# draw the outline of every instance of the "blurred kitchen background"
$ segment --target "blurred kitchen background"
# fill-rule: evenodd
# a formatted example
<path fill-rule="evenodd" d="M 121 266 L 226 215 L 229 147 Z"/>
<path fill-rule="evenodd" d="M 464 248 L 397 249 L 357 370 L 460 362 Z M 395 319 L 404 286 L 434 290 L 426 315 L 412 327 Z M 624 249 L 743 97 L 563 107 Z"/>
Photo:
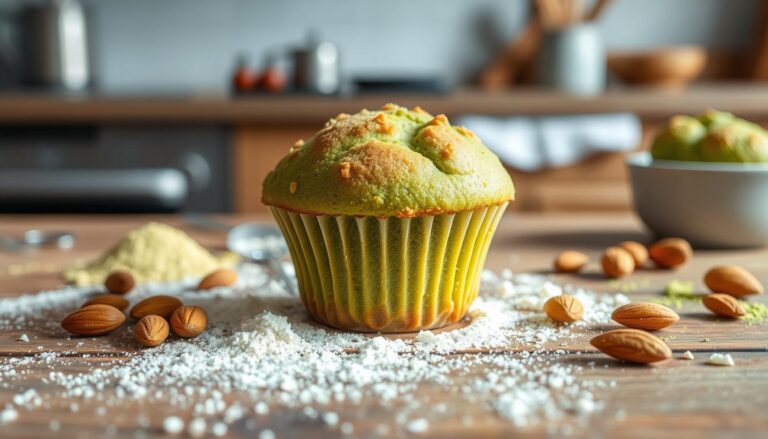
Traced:
<path fill-rule="evenodd" d="M 696 113 L 712 107 L 763 123 L 768 122 L 768 1 L 752 0 L 473 0 L 251 0 L 0 0 L 0 212 L 263 212 L 259 193 L 262 179 L 296 140 L 308 137 L 333 115 L 394 102 L 411 107 L 417 105 L 474 129 L 506 163 L 520 192 L 514 209 L 531 211 L 626 210 L 632 206 L 622 156 L 645 146 L 654 128 L 676 113 Z"/>

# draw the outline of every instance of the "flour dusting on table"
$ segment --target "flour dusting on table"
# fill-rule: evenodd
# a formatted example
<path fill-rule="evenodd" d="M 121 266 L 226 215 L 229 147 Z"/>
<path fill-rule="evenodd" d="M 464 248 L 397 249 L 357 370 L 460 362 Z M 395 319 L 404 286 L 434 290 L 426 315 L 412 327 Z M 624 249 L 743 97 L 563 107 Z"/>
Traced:
<path fill-rule="evenodd" d="M 270 438 L 261 417 L 275 411 L 298 413 L 300 417 L 346 434 L 356 435 L 350 419 L 343 419 L 334 407 L 347 404 L 373 403 L 383 406 L 393 418 L 375 427 L 367 436 L 388 435 L 399 431 L 417 435 L 450 416 L 469 428 L 475 420 L 460 413 L 447 413 L 449 407 L 433 394 L 431 400 L 419 391 L 419 384 L 428 383 L 446 393 L 441 398 L 459 399 L 486 408 L 519 427 L 536 424 L 571 425 L 602 409 L 592 392 L 595 388 L 616 384 L 579 378 L 581 367 L 563 360 L 566 350 L 551 352 L 552 345 L 578 336 L 571 329 L 609 322 L 612 309 L 629 301 L 622 295 L 599 294 L 583 289 L 557 285 L 540 275 L 483 272 L 481 292 L 471 309 L 467 326 L 449 331 L 424 331 L 413 337 L 401 338 L 338 332 L 310 322 L 299 300 L 285 292 L 259 265 L 242 266 L 237 286 L 201 292 L 189 290 L 193 282 L 142 286 L 126 297 L 133 302 L 157 293 L 178 295 L 186 304 L 202 305 L 209 314 L 209 330 L 194 340 L 173 339 L 156 348 L 141 350 L 126 361 L 105 362 L 105 366 L 80 374 L 70 374 L 65 366 L 78 360 L 45 351 L 33 356 L 0 360 L 1 385 L 19 392 L 12 402 L 0 401 L 0 423 L 17 421 L 25 410 L 46 410 L 48 402 L 25 382 L 25 367 L 50 367 L 46 380 L 59 390 L 53 395 L 71 402 L 70 411 L 77 411 L 85 402 L 98 400 L 101 407 L 118 407 L 132 400 L 169 403 L 178 410 L 177 417 L 166 421 L 165 429 L 196 435 L 226 433 L 228 426 L 238 421 Z M 22 331 L 29 335 L 28 348 L 35 351 L 34 331 L 59 335 L 75 352 L 84 344 L 58 328 L 59 319 L 83 303 L 88 291 L 82 288 L 65 289 L 0 301 L 0 329 Z M 570 326 L 556 326 L 540 311 L 546 299 L 564 292 L 576 296 L 585 306 L 584 320 Z M 132 346 L 130 324 L 103 341 L 106 352 L 114 345 Z M 551 349 L 542 356 L 545 343 Z M 477 349 L 495 352 L 477 354 Z"/>

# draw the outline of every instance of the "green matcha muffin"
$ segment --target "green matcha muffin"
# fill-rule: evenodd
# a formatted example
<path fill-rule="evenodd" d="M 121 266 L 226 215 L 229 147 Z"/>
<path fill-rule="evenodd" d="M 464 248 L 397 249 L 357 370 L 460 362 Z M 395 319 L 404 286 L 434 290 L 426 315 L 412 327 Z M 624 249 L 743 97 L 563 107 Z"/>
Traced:
<path fill-rule="evenodd" d="M 745 163 L 768 162 L 768 133 L 759 126 L 743 119 L 737 118 L 733 114 L 711 110 L 695 117 L 683 116 L 674 116 L 657 135 L 652 145 L 652 156 L 656 159 L 716 162 L 740 162 Z"/>
<path fill-rule="evenodd" d="M 390 104 L 377 111 L 364 110 L 354 115 L 340 114 L 309 140 L 297 142 L 264 181 L 262 202 L 270 207 L 286 238 L 296 269 L 301 297 L 312 317 L 325 324 L 347 330 L 386 332 L 406 332 L 440 327 L 461 320 L 478 292 L 481 272 L 494 231 L 514 193 L 512 181 L 497 157 L 467 128 L 452 126 L 444 115 L 433 116 L 418 108 L 412 110 Z"/>
<path fill-rule="evenodd" d="M 706 134 L 707 130 L 704 124 L 694 117 L 681 115 L 672 117 L 667 125 L 657 134 L 652 146 L 652 153 L 654 158 L 672 160 L 682 160 L 697 161 L 701 159 L 699 153 L 697 145 Z"/>

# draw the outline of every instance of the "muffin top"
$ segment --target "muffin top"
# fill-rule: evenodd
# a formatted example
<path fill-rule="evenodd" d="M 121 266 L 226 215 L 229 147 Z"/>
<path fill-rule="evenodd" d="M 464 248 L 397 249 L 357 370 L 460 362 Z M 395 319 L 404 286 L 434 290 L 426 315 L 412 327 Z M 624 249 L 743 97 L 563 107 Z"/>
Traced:
<path fill-rule="evenodd" d="M 363 110 L 355 115 L 341 114 L 331 120 L 309 140 L 296 142 L 264 181 L 262 200 L 264 204 L 299 212 L 312 214 L 398 217 L 402 218 L 468 210 L 502 203 L 514 199 L 514 189 L 511 179 L 497 157 L 467 128 L 451 125 L 444 115 L 433 116 L 417 107 L 411 110 L 392 104 L 388 104 L 378 111 Z"/>

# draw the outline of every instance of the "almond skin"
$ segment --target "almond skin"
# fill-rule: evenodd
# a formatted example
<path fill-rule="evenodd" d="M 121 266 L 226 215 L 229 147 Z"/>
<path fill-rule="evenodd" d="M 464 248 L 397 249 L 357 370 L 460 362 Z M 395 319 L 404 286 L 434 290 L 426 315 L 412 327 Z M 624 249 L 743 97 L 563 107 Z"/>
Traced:
<path fill-rule="evenodd" d="M 635 266 L 635 262 L 631 254 L 626 250 L 622 248 L 613 246 L 606 249 L 601 259 L 601 263 L 605 276 L 612 278 L 618 278 L 626 276 L 634 272 Z"/>
<path fill-rule="evenodd" d="M 679 316 L 676 312 L 665 306 L 659 304 L 644 302 L 628 303 L 613 310 L 612 319 L 617 322 L 630 328 L 641 329 L 652 331 L 660 330 L 673 324 L 679 320 Z"/>
<path fill-rule="evenodd" d="M 171 327 L 174 333 L 180 337 L 189 338 L 196 337 L 206 330 L 208 321 L 207 314 L 203 308 L 196 306 L 182 306 L 175 310 L 170 319 Z"/>
<path fill-rule="evenodd" d="M 237 280 L 237 274 L 234 270 L 223 268 L 215 271 L 209 274 L 202 279 L 197 288 L 202 290 L 209 289 L 217 287 L 228 286 L 234 284 Z"/>
<path fill-rule="evenodd" d="M 105 286 L 108 291 L 114 294 L 126 294 L 132 290 L 135 286 L 135 281 L 131 273 L 125 270 L 116 270 L 109 274 L 105 281 Z"/>
<path fill-rule="evenodd" d="M 543 308 L 548 317 L 557 322 L 564 323 L 570 323 L 582 319 L 584 311 L 582 303 L 576 298 L 570 295 L 562 294 L 563 295 L 552 297 L 546 301 Z"/>
<path fill-rule="evenodd" d="M 702 299 L 704 306 L 714 313 L 720 316 L 736 319 L 746 314 L 746 311 L 737 299 L 727 294 L 718 293 L 714 293 L 706 296 Z"/>
<path fill-rule="evenodd" d="M 157 315 L 167 320 L 176 309 L 183 305 L 181 301 L 175 297 L 164 295 L 156 295 L 143 300 L 136 304 L 130 311 L 130 316 L 135 319 L 138 320 L 148 315 Z"/>
<path fill-rule="evenodd" d="M 647 248 L 642 244 L 638 242 L 634 241 L 624 241 L 616 245 L 622 248 L 629 252 L 632 256 L 635 262 L 635 267 L 636 269 L 645 265 L 649 257 Z"/>
<path fill-rule="evenodd" d="M 84 303 L 81 307 L 98 304 L 103 304 L 112 306 L 122 311 L 128 308 L 129 304 L 129 301 L 123 297 L 119 295 L 113 294 L 102 294 L 94 296 Z"/>
<path fill-rule="evenodd" d="M 617 359 L 635 363 L 646 364 L 653 363 L 670 359 L 672 355 L 671 349 L 659 338 L 647 332 L 635 329 L 618 329 L 604 333 L 593 338 L 590 343 L 597 349 L 606 354 Z"/>
<path fill-rule="evenodd" d="M 140 319 L 135 328 L 134 333 L 135 338 L 138 343 L 144 346 L 153 347 L 160 345 L 166 340 L 169 334 L 169 325 L 165 319 L 157 315 L 147 315 Z"/>
<path fill-rule="evenodd" d="M 763 287 L 756 277 L 746 270 L 738 266 L 732 265 L 723 265 L 711 268 L 705 275 L 704 280 L 705 284 L 714 292 L 727 294 L 738 297 L 749 295 L 761 294 L 763 291 Z"/>
<path fill-rule="evenodd" d="M 109 334 L 123 324 L 126 318 L 123 312 L 112 306 L 101 304 L 94 304 L 82 308 L 65 317 L 61 323 L 62 328 L 73 334 L 91 336 L 102 335 Z"/>
<path fill-rule="evenodd" d="M 565 273 L 571 273 L 579 271 L 588 263 L 589 259 L 587 255 L 583 253 L 569 250 L 561 253 L 554 261 L 554 268 L 556 272 Z"/>
<path fill-rule="evenodd" d="M 654 243 L 649 249 L 649 257 L 660 267 L 670 269 L 675 268 L 684 264 L 690 259 L 693 253 L 691 246 L 687 241 L 681 238 L 666 238 Z"/>

